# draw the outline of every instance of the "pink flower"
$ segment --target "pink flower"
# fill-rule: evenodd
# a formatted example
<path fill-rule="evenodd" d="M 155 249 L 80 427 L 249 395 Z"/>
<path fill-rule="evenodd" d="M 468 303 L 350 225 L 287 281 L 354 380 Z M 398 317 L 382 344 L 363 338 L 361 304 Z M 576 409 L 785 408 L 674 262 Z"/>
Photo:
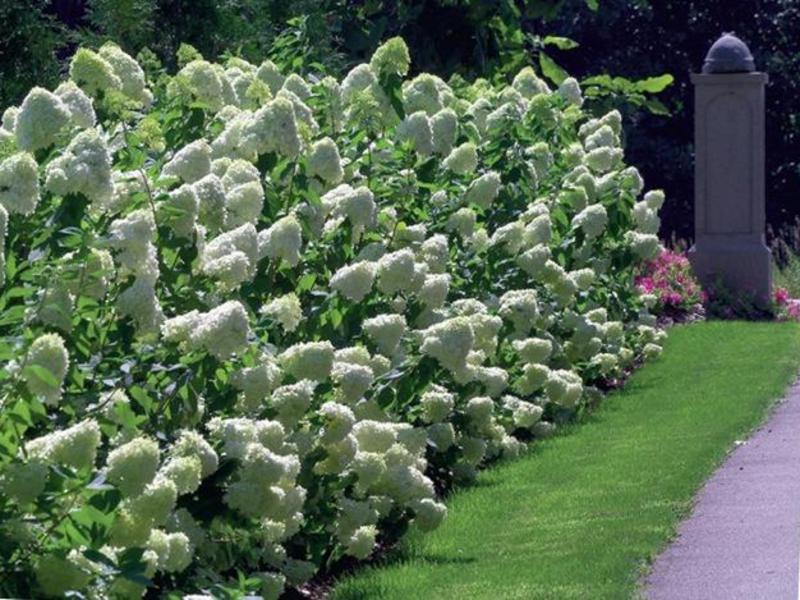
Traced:
<path fill-rule="evenodd" d="M 790 298 L 789 292 L 786 288 L 780 287 L 774 290 L 774 301 L 780 306 L 786 305 Z"/>

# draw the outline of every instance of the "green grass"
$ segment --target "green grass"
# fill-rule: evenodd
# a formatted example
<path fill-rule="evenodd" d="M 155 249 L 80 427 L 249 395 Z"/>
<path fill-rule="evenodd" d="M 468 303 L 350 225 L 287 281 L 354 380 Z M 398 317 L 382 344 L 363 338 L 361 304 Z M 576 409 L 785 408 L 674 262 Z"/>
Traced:
<path fill-rule="evenodd" d="M 483 471 L 476 485 L 453 495 L 448 501 L 450 513 L 444 525 L 432 534 L 411 537 L 405 547 L 382 564 L 340 581 L 330 596 L 336 600 L 377 599 L 624 598 L 637 595 L 637 582 L 647 564 L 670 539 L 680 518 L 690 510 L 692 496 L 733 445 L 762 421 L 769 408 L 796 375 L 800 361 L 800 328 L 797 324 L 712 322 L 671 329 L 663 357 L 634 374 L 624 390 L 610 396 L 601 407 L 569 432 L 538 444 L 526 458 Z"/>

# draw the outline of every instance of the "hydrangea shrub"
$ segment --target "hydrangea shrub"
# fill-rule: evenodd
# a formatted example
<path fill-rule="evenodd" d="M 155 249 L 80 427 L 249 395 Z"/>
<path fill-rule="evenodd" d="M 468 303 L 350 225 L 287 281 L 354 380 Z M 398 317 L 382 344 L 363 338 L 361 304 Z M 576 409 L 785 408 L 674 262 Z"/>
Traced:
<path fill-rule="evenodd" d="M 483 80 L 451 85 L 428 73 L 408 78 L 410 58 L 403 40 L 392 39 L 340 81 L 285 74 L 269 61 L 257 66 L 233 57 L 221 65 L 195 57 L 174 76 L 147 77 L 137 63 L 113 44 L 76 52 L 66 81 L 53 92 L 39 88 L 4 113 L 0 139 L 0 365 L 0 590 L 3 595 L 59 597 L 72 590 L 88 597 L 138 598 L 143 595 L 247 593 L 273 599 L 347 556 L 363 559 L 410 528 L 435 529 L 447 513 L 436 491 L 472 478 L 477 468 L 499 458 L 516 456 L 597 395 L 595 384 L 660 351 L 661 334 L 633 277 L 661 249 L 655 234 L 663 193 L 646 193 L 637 170 L 623 163 L 618 112 L 592 119 L 581 110 L 581 92 L 574 79 L 553 90 L 528 67 L 502 87 Z"/>

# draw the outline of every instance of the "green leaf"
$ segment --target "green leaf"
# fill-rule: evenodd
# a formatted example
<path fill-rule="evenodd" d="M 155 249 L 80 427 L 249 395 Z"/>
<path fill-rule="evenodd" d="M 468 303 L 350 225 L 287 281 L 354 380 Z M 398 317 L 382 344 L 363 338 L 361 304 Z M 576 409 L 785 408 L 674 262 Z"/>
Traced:
<path fill-rule="evenodd" d="M 540 66 L 543 74 L 557 85 L 560 85 L 569 76 L 567 72 L 548 56 L 544 52 L 540 52 L 539 56 Z"/>
<path fill-rule="evenodd" d="M 641 80 L 634 82 L 635 88 L 639 91 L 651 93 L 658 93 L 664 90 L 674 82 L 674 77 L 670 74 L 662 74 L 662 75 Z"/>
<path fill-rule="evenodd" d="M 312 289 L 317 278 L 316 274 L 312 273 L 307 273 L 300 278 L 297 285 L 296 290 L 298 294 L 302 294 L 304 292 Z"/>
<path fill-rule="evenodd" d="M 587 5 L 589 9 L 595 12 L 599 9 L 599 0 L 585 0 Z"/>
<path fill-rule="evenodd" d="M 548 35 L 542 39 L 542 43 L 546 46 L 551 45 L 561 50 L 566 50 L 573 49 L 579 46 L 578 42 L 566 37 L 556 36 L 552 36 Z"/>
<path fill-rule="evenodd" d="M 667 116 L 671 114 L 668 108 L 660 101 L 656 99 L 646 99 L 643 104 L 652 114 Z"/>
<path fill-rule="evenodd" d="M 28 364 L 23 371 L 23 372 L 36 378 L 44 382 L 49 387 L 54 389 L 58 388 L 60 384 L 52 373 L 47 369 L 40 365 L 32 364 Z"/>

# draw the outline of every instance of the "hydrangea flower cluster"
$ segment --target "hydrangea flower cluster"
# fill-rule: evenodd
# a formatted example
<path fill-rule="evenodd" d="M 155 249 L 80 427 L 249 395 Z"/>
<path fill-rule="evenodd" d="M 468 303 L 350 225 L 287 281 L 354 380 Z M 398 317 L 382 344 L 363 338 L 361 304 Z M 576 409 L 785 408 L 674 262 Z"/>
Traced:
<path fill-rule="evenodd" d="M 67 80 L 52 91 L 36 88 L 2 115 L 0 176 L 0 278 L 5 353 L 0 370 L 0 512 L 0 537 L 20 561 L 0 568 L 11 575 L 0 582 L 3 596 L 140 598 L 152 587 L 189 598 L 221 585 L 245 586 L 247 595 L 277 598 L 348 556 L 364 559 L 408 527 L 431 531 L 447 516 L 437 491 L 498 459 L 516 457 L 596 396 L 598 384 L 659 353 L 662 334 L 651 311 L 659 301 L 639 275 L 662 249 L 656 236 L 664 193 L 647 191 L 637 169 L 625 165 L 619 112 L 588 118 L 578 82 L 568 78 L 555 91 L 528 66 L 504 86 L 482 80 L 454 85 L 424 72 L 407 81 L 411 59 L 404 41 L 395 37 L 341 79 L 287 73 L 268 60 L 258 66 L 236 57 L 217 64 L 183 49 L 179 72 L 156 79 L 114 43 L 75 52 Z"/>

